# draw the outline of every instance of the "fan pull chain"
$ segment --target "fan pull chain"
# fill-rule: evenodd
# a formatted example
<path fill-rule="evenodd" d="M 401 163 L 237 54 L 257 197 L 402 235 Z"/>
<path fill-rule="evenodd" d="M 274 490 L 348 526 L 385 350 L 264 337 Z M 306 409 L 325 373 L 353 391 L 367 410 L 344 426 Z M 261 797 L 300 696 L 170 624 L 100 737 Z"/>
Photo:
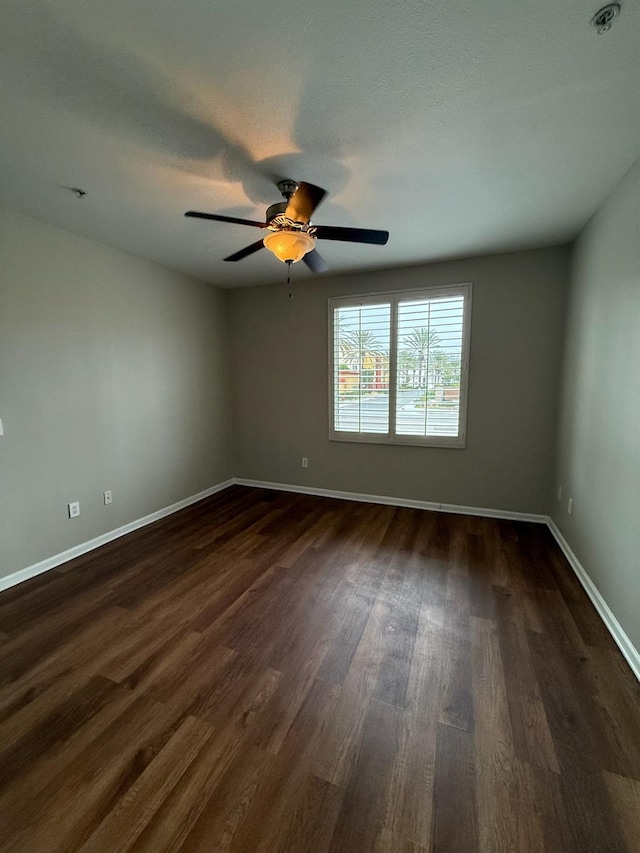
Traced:
<path fill-rule="evenodd" d="M 286 261 L 288 269 L 287 282 L 287 286 L 291 288 L 291 266 L 292 262 L 293 261 L 290 260 Z M 293 298 L 292 297 L 292 293 L 290 290 L 289 295 L 289 299 Z"/>

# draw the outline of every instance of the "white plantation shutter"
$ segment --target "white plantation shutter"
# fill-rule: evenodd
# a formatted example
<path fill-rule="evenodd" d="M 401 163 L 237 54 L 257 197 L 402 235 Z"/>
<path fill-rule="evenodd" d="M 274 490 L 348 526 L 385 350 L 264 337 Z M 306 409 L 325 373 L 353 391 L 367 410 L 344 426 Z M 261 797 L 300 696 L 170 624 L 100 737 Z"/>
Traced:
<path fill-rule="evenodd" d="M 429 436 L 458 436 L 460 416 L 460 387 L 463 347 L 464 295 L 452 295 L 402 300 L 398 302 L 397 327 L 397 399 L 395 428 L 398 435 Z"/>
<path fill-rule="evenodd" d="M 434 445 L 462 447 L 465 439 L 471 285 L 458 285 L 420 291 L 330 299 L 330 351 L 331 438 L 341 440 Z"/>
<path fill-rule="evenodd" d="M 382 302 L 375 304 L 338 306 L 334 308 L 333 326 L 334 330 L 334 351 L 333 355 L 334 375 L 333 387 L 334 395 L 335 429 L 344 432 L 388 434 L 389 428 L 389 409 L 388 400 L 391 304 Z"/>

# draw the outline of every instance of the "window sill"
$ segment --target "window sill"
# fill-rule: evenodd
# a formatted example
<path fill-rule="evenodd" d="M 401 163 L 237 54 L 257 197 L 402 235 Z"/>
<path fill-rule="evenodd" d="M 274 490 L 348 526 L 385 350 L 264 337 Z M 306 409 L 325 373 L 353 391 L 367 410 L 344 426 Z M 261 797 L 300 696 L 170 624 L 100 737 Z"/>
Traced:
<path fill-rule="evenodd" d="M 391 436 L 384 434 L 364 433 L 330 432 L 329 441 L 400 446 L 412 446 L 451 449 L 465 449 L 466 443 L 464 436 L 450 437 L 443 437 L 429 436 L 424 438 L 417 436 Z"/>

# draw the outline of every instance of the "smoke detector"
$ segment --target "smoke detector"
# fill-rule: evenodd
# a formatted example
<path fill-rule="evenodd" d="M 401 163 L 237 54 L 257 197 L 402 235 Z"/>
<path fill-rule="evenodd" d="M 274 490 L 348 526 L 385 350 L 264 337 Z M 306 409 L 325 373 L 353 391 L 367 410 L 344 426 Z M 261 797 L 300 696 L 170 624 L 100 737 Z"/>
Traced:
<path fill-rule="evenodd" d="M 610 3 L 599 10 L 591 19 L 591 26 L 596 29 L 598 34 L 604 34 L 610 30 L 614 20 L 620 14 L 621 8 L 620 3 Z"/>

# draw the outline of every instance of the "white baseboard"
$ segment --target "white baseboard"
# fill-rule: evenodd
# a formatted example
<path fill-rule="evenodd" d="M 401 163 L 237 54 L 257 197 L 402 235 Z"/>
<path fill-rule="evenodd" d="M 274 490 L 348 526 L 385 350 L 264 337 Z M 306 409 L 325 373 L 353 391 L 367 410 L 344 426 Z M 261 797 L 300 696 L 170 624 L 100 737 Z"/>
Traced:
<path fill-rule="evenodd" d="M 337 499 L 428 510 L 448 513 L 481 516 L 499 519 L 527 521 L 537 523 L 546 523 L 548 516 L 488 508 L 464 506 L 386 496 L 366 494 L 296 485 L 276 483 L 239 478 L 235 478 L 235 483 L 239 485 L 333 498 Z"/>
<path fill-rule="evenodd" d="M 581 563 L 569 545 L 553 519 L 549 517 L 547 523 L 551 532 L 584 589 L 636 677 L 640 682 L 640 652 L 636 649 Z"/>
<path fill-rule="evenodd" d="M 163 518 L 233 485 L 236 481 L 232 478 L 141 518 L 71 548 L 37 563 L 19 570 L 7 576 L 0 578 L 0 591 L 11 587 L 47 571 L 138 529 Z"/>

